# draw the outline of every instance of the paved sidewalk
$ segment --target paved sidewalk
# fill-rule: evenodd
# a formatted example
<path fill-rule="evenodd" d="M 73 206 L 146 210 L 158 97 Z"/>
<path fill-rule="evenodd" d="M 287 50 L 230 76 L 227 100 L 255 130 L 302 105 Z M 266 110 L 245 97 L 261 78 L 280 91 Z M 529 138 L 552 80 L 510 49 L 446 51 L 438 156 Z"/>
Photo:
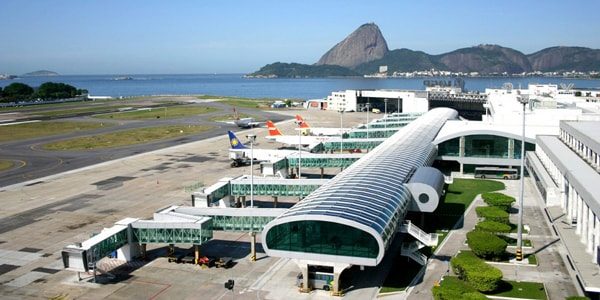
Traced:
<path fill-rule="evenodd" d="M 525 249 L 525 254 L 534 252 L 538 260 L 538 266 L 511 265 L 510 264 L 494 265 L 502 271 L 505 279 L 509 280 L 543 282 L 545 286 L 550 299 L 564 299 L 569 296 L 577 295 L 577 291 L 560 255 L 562 244 L 551 231 L 538 201 L 539 196 L 528 177 L 525 181 L 524 216 L 524 224 L 529 225 L 531 229 L 531 235 L 523 238 L 532 240 L 534 249 Z M 435 282 L 440 280 L 448 271 L 450 258 L 456 254 L 459 250 L 468 249 L 464 242 L 466 238 L 466 233 L 473 229 L 478 220 L 475 211 L 475 207 L 485 205 L 479 194 L 465 212 L 464 222 L 463 226 L 452 231 L 439 248 L 437 253 L 431 258 L 424 276 L 423 280 L 409 290 L 407 294 L 400 294 L 384 298 L 387 299 L 433 299 L 431 290 Z M 514 197 L 518 200 L 519 181 L 504 181 L 506 189 L 501 192 Z M 510 216 L 512 222 L 517 223 L 517 213 Z M 508 251 L 514 251 L 510 247 Z"/>

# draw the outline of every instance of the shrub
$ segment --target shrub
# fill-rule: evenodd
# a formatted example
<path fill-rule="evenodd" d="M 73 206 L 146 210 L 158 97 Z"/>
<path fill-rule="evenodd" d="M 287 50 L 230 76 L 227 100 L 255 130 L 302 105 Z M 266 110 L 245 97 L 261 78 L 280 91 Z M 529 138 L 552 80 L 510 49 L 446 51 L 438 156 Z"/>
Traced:
<path fill-rule="evenodd" d="M 494 233 L 508 233 L 512 230 L 511 226 L 505 223 L 495 222 L 497 221 L 490 221 L 486 220 L 478 223 L 475 228 L 478 230 Z"/>
<path fill-rule="evenodd" d="M 497 207 L 489 206 L 487 207 L 476 207 L 476 212 L 478 217 L 482 217 L 489 221 L 494 221 L 502 223 L 509 223 L 509 216 L 507 212 Z"/>
<path fill-rule="evenodd" d="M 494 234 L 483 231 L 475 230 L 467 233 L 467 242 L 473 253 L 479 257 L 486 259 L 496 259 L 500 257 L 506 252 L 507 242 Z"/>
<path fill-rule="evenodd" d="M 490 206 L 498 207 L 499 208 L 503 210 L 508 212 L 512 206 L 512 205 L 515 201 L 516 200 L 512 197 L 501 193 L 491 192 L 493 193 L 486 193 L 482 194 L 482 197 L 485 202 L 486 203 Z"/>
<path fill-rule="evenodd" d="M 474 288 L 467 283 L 457 278 L 458 277 L 446 276 L 439 286 L 433 287 L 432 291 L 434 299 L 439 300 L 452 300 L 467 299 L 480 300 L 487 299 L 484 295 L 480 293 Z"/>
<path fill-rule="evenodd" d="M 464 280 L 477 290 L 483 292 L 492 292 L 498 288 L 502 279 L 502 272 L 498 269 L 485 263 L 485 262 L 470 252 L 461 252 L 455 257 L 451 259 L 451 264 L 453 271 L 457 274 L 459 278 Z"/>

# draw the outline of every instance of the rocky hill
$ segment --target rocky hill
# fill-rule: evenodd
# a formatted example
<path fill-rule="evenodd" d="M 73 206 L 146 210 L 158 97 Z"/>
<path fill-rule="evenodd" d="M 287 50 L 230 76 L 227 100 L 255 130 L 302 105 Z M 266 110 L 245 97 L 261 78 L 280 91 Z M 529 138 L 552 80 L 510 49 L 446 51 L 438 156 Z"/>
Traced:
<path fill-rule="evenodd" d="M 600 71 L 600 50 L 581 47 L 551 47 L 529 55 L 513 49 L 496 45 L 481 45 L 459 49 L 447 53 L 436 55 L 431 55 L 424 52 L 407 49 L 400 49 L 389 51 L 387 43 L 377 25 L 370 23 L 361 26 L 323 55 L 315 65 L 278 63 L 265 66 L 249 76 L 282 77 L 316 77 L 339 76 L 353 76 L 376 73 L 381 65 L 388 66 L 388 73 L 420 71 L 432 69 L 455 72 L 477 72 L 481 74 L 504 73 L 512 74 L 535 71 L 547 72 L 562 71 Z"/>
<path fill-rule="evenodd" d="M 387 43 L 382 34 L 378 26 L 373 23 L 369 23 L 361 26 L 343 40 L 337 44 L 323 55 L 315 65 L 335 65 L 352 68 L 364 63 L 383 58 L 387 54 L 388 50 Z"/>
<path fill-rule="evenodd" d="M 589 71 L 596 71 L 600 70 L 600 50 L 581 47 L 550 47 L 528 55 L 528 58 L 534 70 L 555 71 L 571 71 L 573 70 L 586 72 Z"/>
<path fill-rule="evenodd" d="M 318 65 L 320 66 L 294 63 L 285 63 L 277 62 L 275 63 L 266 65 L 259 70 L 246 76 L 248 77 L 289 78 L 320 77 L 330 77 L 353 76 L 359 76 L 360 74 L 347 68 L 333 65 Z"/>

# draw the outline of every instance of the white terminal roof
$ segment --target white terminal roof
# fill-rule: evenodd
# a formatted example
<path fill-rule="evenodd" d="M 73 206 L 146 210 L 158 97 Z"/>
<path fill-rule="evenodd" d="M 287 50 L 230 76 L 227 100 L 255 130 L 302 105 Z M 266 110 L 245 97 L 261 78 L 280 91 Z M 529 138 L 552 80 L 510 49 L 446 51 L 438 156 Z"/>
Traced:
<path fill-rule="evenodd" d="M 410 193 L 405 185 L 410 174 L 416 169 L 428 163 L 434 149 L 433 140 L 447 119 L 457 118 L 456 110 L 445 108 L 435 108 L 401 129 L 365 156 L 265 226 L 262 237 L 266 237 L 270 229 L 284 223 L 299 221 L 319 221 L 343 224 L 365 232 L 373 236 L 379 246 L 377 258 L 348 257 L 336 256 L 335 261 L 361 265 L 376 265 L 380 262 L 408 208 L 411 198 Z M 325 261 L 332 258 L 325 254 L 268 249 L 268 243 L 262 243 L 269 255 Z"/>
<path fill-rule="evenodd" d="M 592 149 L 595 153 L 600 153 L 600 121 L 586 121 L 570 122 L 561 122 L 561 128 L 568 132 L 585 145 Z"/>
<path fill-rule="evenodd" d="M 437 144 L 457 137 L 469 135 L 496 135 L 521 140 L 522 132 L 522 124 L 496 124 L 483 121 L 449 120 L 442 128 L 434 141 L 435 144 Z M 534 143 L 536 135 L 558 135 L 558 127 L 554 126 L 538 126 L 526 125 L 526 130 L 525 134 L 527 142 Z"/>
<path fill-rule="evenodd" d="M 567 179 L 570 184 L 574 186 L 576 191 L 594 212 L 596 215 L 600 215 L 600 173 L 597 172 L 577 154 L 565 144 L 557 136 L 538 136 L 537 142 L 537 147 L 540 147 L 550 158 L 555 165 Z"/>

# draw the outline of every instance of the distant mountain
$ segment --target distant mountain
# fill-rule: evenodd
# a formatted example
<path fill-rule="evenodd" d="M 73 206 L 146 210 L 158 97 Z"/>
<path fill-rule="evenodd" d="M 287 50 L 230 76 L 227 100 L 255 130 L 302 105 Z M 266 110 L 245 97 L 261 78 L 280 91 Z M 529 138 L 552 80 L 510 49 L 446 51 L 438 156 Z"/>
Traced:
<path fill-rule="evenodd" d="M 403 72 L 407 72 L 434 69 L 440 70 L 447 68 L 437 58 L 421 51 L 415 51 L 408 49 L 396 49 L 388 52 L 383 58 L 359 65 L 353 70 L 361 74 L 371 74 L 379 72 L 379 66 L 385 65 L 388 66 L 388 70 L 392 72 L 396 71 Z"/>
<path fill-rule="evenodd" d="M 258 71 L 249 75 L 256 75 L 268 77 L 316 77 L 339 76 L 353 76 L 377 73 L 380 66 L 387 66 L 389 74 L 396 72 L 407 72 L 427 70 L 432 69 L 455 72 L 477 72 L 483 75 L 497 73 L 503 73 L 514 74 L 535 71 L 547 72 L 562 71 L 600 71 L 600 50 L 581 47 L 551 47 L 529 55 L 513 49 L 496 45 L 481 45 L 459 49 L 450 52 L 437 55 L 431 55 L 424 52 L 405 49 L 389 50 L 387 44 L 378 26 L 372 23 L 368 23 L 361 26 L 323 55 L 315 65 L 277 63 L 265 66 Z"/>
<path fill-rule="evenodd" d="M 55 72 L 46 70 L 40 70 L 36 71 L 24 74 L 22 76 L 26 77 L 27 76 L 31 77 L 36 76 L 58 76 L 59 74 Z"/>
<path fill-rule="evenodd" d="M 510 74 L 528 72 L 532 70 L 530 63 L 526 55 L 516 50 L 495 45 L 480 45 L 475 47 L 463 48 L 437 56 L 440 62 L 446 66 L 445 70 L 456 72 L 477 72 L 485 74 L 506 72 Z"/>
<path fill-rule="evenodd" d="M 335 65 L 352 68 L 364 63 L 383 58 L 389 50 L 386 42 L 378 26 L 373 23 L 369 23 L 361 26 L 340 42 L 324 54 L 315 65 Z"/>
<path fill-rule="evenodd" d="M 547 71 L 573 71 L 573 70 L 586 72 L 589 71 L 596 71 L 600 70 L 600 50 L 581 47 L 553 47 L 544 49 L 529 55 L 528 58 L 534 70 Z"/>
<path fill-rule="evenodd" d="M 294 63 L 287 63 L 275 62 L 277 63 L 270 64 L 263 67 L 259 70 L 253 73 L 248 75 L 248 77 L 282 77 L 286 78 L 319 77 L 353 76 L 357 76 L 361 75 L 345 67 L 330 65 L 310 65 Z"/>

